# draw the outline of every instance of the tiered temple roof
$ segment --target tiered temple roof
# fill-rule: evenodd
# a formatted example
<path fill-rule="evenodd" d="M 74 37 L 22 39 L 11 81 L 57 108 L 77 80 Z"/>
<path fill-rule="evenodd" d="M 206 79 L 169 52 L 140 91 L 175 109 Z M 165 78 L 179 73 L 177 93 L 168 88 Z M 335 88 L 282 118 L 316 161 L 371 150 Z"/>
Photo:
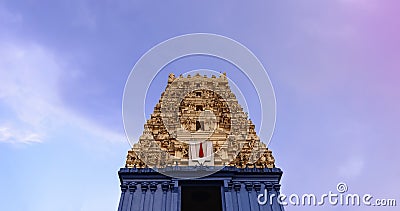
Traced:
<path fill-rule="evenodd" d="M 203 76 L 199 74 L 175 77 L 174 73 L 170 74 L 166 88 L 150 117 L 144 125 L 144 130 L 138 141 L 128 153 L 126 163 L 126 168 L 137 168 L 152 167 L 163 168 L 169 166 L 190 166 L 201 165 L 224 166 L 234 166 L 240 168 L 274 168 L 274 158 L 271 152 L 256 134 L 255 127 L 251 120 L 238 102 L 235 95 L 231 90 L 225 72 L 219 76 Z"/>

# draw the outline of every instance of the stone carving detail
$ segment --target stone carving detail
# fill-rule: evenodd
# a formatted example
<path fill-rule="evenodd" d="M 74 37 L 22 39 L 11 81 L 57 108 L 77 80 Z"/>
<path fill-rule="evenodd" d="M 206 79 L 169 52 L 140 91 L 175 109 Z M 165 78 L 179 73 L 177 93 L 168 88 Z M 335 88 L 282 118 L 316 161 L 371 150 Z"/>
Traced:
<path fill-rule="evenodd" d="M 130 150 L 128 152 L 126 163 L 126 167 L 132 167 L 141 168 L 146 166 L 146 164 L 141 160 L 139 158 L 134 151 Z"/>
<path fill-rule="evenodd" d="M 155 106 L 152 114 L 145 124 L 143 133 L 138 141 L 128 153 L 125 167 L 132 168 L 154 167 L 161 168 L 172 166 L 212 165 L 217 166 L 234 166 L 240 168 L 273 168 L 275 160 L 271 152 L 256 134 L 254 125 L 238 102 L 235 95 L 230 89 L 225 72 L 218 77 L 214 76 L 210 77 L 198 75 L 185 77 L 181 75 L 177 77 L 171 73 L 168 78 L 166 90 L 161 94 L 161 98 Z M 194 152 L 199 149 L 200 142 L 206 153 L 204 159 Z M 212 151 L 212 156 L 208 153 Z"/>

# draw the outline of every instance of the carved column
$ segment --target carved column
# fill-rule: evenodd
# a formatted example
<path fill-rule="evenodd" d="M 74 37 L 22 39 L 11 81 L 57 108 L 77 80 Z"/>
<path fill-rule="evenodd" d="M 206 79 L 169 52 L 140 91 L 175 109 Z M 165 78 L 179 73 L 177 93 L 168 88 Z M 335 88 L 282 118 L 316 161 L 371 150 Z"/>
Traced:
<path fill-rule="evenodd" d="M 253 205 L 252 200 L 254 200 L 251 193 L 253 189 L 253 185 L 252 182 L 245 182 L 245 188 L 248 194 L 248 199 L 250 210 L 253 210 L 251 211 L 255 210 L 254 206 Z"/>
<path fill-rule="evenodd" d="M 224 188 L 225 204 L 225 210 L 233 210 L 234 208 L 232 198 L 232 181 L 229 181 L 225 180 L 224 183 Z"/>
<path fill-rule="evenodd" d="M 136 191 L 137 187 L 136 185 L 138 184 L 135 182 L 130 182 L 128 188 L 129 186 L 129 198 L 127 208 L 128 206 L 128 210 L 132 210 L 133 203 L 134 197 L 134 192 Z"/>
<path fill-rule="evenodd" d="M 276 197 L 278 197 L 280 193 L 280 189 L 281 185 L 276 183 L 277 184 L 273 184 L 273 189 L 276 195 Z M 283 207 L 280 203 L 279 204 L 277 200 L 275 200 L 276 202 L 273 207 L 274 209 L 283 211 Z"/>
<path fill-rule="evenodd" d="M 162 211 L 166 211 L 167 209 L 167 194 L 169 187 L 169 186 L 168 182 L 164 182 L 161 184 L 162 192 L 163 192 L 162 199 Z"/>
<path fill-rule="evenodd" d="M 177 204 L 178 196 L 178 188 L 176 183 L 177 183 L 176 181 L 172 181 L 170 182 L 171 196 L 171 204 L 170 209 L 171 211 L 178 210 L 178 206 L 180 205 Z"/>
<path fill-rule="evenodd" d="M 118 211 L 126 210 L 124 208 L 123 210 L 125 199 L 125 195 L 126 191 L 128 188 L 129 187 L 125 184 L 121 184 L 123 185 L 120 185 L 121 189 L 121 195 Z"/>
<path fill-rule="evenodd" d="M 144 210 L 145 209 L 145 205 L 146 193 L 148 189 L 148 184 L 147 182 L 143 182 L 141 185 L 141 187 L 142 195 L 140 204 L 141 210 Z"/>
<path fill-rule="evenodd" d="M 268 206 L 270 211 L 271 209 L 272 211 L 273 204 L 275 200 L 276 202 L 276 197 L 277 197 L 273 190 L 273 186 L 272 183 L 268 183 L 270 182 L 266 183 L 265 184 L 265 188 L 267 189 L 267 193 L 268 193 L 266 197 L 268 197 L 267 200 L 267 205 L 265 206 Z M 271 198 L 271 194 L 275 194 L 275 199 L 273 198 Z"/>
<path fill-rule="evenodd" d="M 239 211 L 243 211 L 241 199 L 240 193 L 241 189 L 241 183 L 239 182 L 234 182 L 233 185 L 233 187 L 236 193 L 237 199 L 237 206 Z"/>
<path fill-rule="evenodd" d="M 151 196 L 150 201 L 150 205 L 149 210 L 154 210 L 154 196 L 155 192 L 157 189 L 158 182 L 157 184 L 157 182 L 154 182 L 150 183 L 150 194 L 151 192 L 150 198 Z"/>
<path fill-rule="evenodd" d="M 261 187 L 261 183 L 259 182 L 255 182 L 254 185 L 254 189 L 256 193 L 257 198 L 260 193 Z M 256 210 L 261 210 L 260 206 L 262 205 L 258 204 L 258 201 L 257 203 L 257 207 L 258 209 Z M 265 197 L 267 197 L 266 195 Z"/>

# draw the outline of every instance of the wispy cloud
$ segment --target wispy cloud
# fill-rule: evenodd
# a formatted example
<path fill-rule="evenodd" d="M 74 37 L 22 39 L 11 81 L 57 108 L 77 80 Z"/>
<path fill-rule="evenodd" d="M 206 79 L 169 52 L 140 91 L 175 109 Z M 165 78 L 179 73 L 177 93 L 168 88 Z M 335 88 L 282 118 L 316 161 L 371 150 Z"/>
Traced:
<path fill-rule="evenodd" d="M 0 81 L 0 124 L 0 141 L 7 143 L 40 143 L 46 140 L 46 134 L 61 127 L 65 124 L 74 125 L 83 130 L 107 140 L 111 140 L 120 141 L 124 139 L 122 135 L 106 129 L 76 114 L 71 110 L 64 106 L 59 96 L 58 84 L 62 78 L 62 74 L 64 70 L 58 58 L 48 49 L 38 44 L 12 41 L 10 42 L 0 42 Z"/>
<path fill-rule="evenodd" d="M 42 136 L 36 133 L 31 132 L 27 131 L 21 131 L 6 127 L 1 127 L 0 130 L 0 142 L 6 143 L 17 144 L 25 144 L 40 143 L 43 141 Z"/>

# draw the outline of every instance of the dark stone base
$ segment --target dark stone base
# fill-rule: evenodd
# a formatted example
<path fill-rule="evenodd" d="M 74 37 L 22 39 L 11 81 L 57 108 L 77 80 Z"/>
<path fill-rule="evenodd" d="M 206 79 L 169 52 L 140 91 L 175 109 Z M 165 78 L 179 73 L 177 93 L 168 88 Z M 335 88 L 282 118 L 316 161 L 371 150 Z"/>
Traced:
<path fill-rule="evenodd" d="M 240 211 L 254 210 L 277 211 L 284 211 L 283 206 L 277 203 L 275 196 L 272 203 L 268 202 L 264 205 L 259 205 L 257 201 L 257 197 L 260 193 L 264 194 L 266 189 L 268 197 L 272 194 L 278 195 L 280 188 L 280 179 L 282 175 L 282 171 L 278 168 L 265 168 L 261 169 L 251 168 L 240 169 L 235 167 L 226 167 L 221 170 L 199 179 L 180 179 L 167 176 L 148 168 L 139 169 L 137 168 L 122 168 L 118 171 L 122 190 L 118 211 L 143 211 L 147 210 L 162 211 L 184 211 L 188 210 L 193 211 L 199 210 L 208 211 Z M 159 171 L 174 171 L 185 172 L 189 175 L 194 171 L 206 171 L 215 172 L 211 167 L 172 167 L 169 169 L 159 169 Z"/>

